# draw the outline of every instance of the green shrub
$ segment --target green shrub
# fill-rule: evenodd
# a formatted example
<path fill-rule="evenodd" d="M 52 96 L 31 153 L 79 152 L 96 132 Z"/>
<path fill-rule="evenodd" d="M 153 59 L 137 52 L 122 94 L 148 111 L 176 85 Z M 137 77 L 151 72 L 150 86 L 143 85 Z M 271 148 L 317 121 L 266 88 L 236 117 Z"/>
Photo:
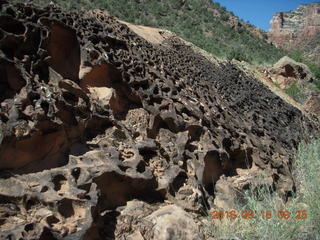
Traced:
<path fill-rule="evenodd" d="M 298 62 L 304 62 L 303 57 L 301 52 L 297 51 L 293 53 L 289 56 L 292 58 L 292 59 Z"/>
<path fill-rule="evenodd" d="M 280 82 L 279 84 L 276 80 L 275 82 L 272 82 L 275 87 L 276 85 L 276 87 L 281 89 L 281 87 Z"/>
<path fill-rule="evenodd" d="M 235 29 L 223 23 L 229 19 L 229 15 L 224 7 L 217 3 L 205 0 L 188 0 L 188 4 L 182 5 L 180 0 L 164 0 L 160 1 L 154 0 L 143 1 L 109 0 L 53 0 L 58 5 L 67 10 L 72 10 L 100 8 L 106 9 L 109 13 L 125 21 L 148 26 L 164 28 L 176 33 L 190 42 L 217 56 L 222 57 L 234 58 L 255 63 L 274 63 L 284 55 L 283 51 L 271 45 L 264 39 L 260 39 L 251 32 L 243 28 Z M 38 5 L 47 5 L 51 0 L 33 0 L 32 2 Z M 209 9 L 213 8 L 220 12 L 221 18 L 216 18 Z M 233 54 L 231 49 L 235 47 L 239 49 Z M 213 33 L 209 36 L 205 35 L 205 31 Z M 22 0 L 11 0 L 15 2 L 25 2 Z M 193 7 L 188 9 L 188 5 Z"/>
<path fill-rule="evenodd" d="M 227 59 L 230 60 L 235 59 L 239 61 L 245 61 L 249 62 L 250 61 L 250 57 L 246 55 L 244 51 L 241 49 L 234 48 L 230 50 L 227 55 Z"/>
<path fill-rule="evenodd" d="M 220 18 L 222 21 L 228 21 L 229 19 L 229 15 L 225 14 L 222 14 Z"/>
<path fill-rule="evenodd" d="M 285 205 L 277 194 L 272 192 L 268 187 L 260 188 L 251 187 L 248 191 L 244 193 L 245 205 L 238 204 L 235 210 L 238 213 L 249 210 L 254 212 L 256 218 L 250 220 L 239 218 L 232 220 L 225 217 L 221 220 L 216 221 L 212 228 L 212 235 L 216 238 L 230 239 L 231 238 L 269 240 L 295 240 L 301 239 L 316 240 L 320 240 L 320 217 L 319 213 L 320 205 L 320 179 L 319 175 L 320 169 L 320 139 L 312 141 L 310 144 L 301 143 L 298 150 L 294 164 L 293 172 L 296 179 L 297 191 L 289 201 Z M 270 211 L 269 219 L 267 216 L 266 211 Z M 290 214 L 290 219 L 283 219 Z M 303 217 L 300 219 L 294 219 L 298 216 Z"/>
<path fill-rule="evenodd" d="M 298 189 L 299 193 L 300 201 L 306 204 L 309 208 L 309 214 L 308 221 L 304 224 L 310 224 L 309 226 L 316 237 L 317 236 L 320 240 L 320 216 L 319 212 L 320 208 L 320 179 L 319 175 L 320 169 L 320 139 L 317 139 L 308 144 L 304 142 L 300 144 L 295 164 L 295 168 L 294 171 L 297 177 Z"/>
<path fill-rule="evenodd" d="M 320 89 L 320 77 L 313 82 L 313 83 L 319 91 Z"/>
<path fill-rule="evenodd" d="M 303 92 L 297 84 L 295 81 L 294 83 L 292 83 L 290 87 L 284 90 L 284 92 L 294 99 L 295 101 L 299 102 L 303 102 L 305 99 L 304 93 Z"/>
<path fill-rule="evenodd" d="M 313 63 L 307 62 L 305 62 L 308 67 L 309 67 L 311 71 L 318 80 L 320 80 L 320 67 L 317 65 Z"/>

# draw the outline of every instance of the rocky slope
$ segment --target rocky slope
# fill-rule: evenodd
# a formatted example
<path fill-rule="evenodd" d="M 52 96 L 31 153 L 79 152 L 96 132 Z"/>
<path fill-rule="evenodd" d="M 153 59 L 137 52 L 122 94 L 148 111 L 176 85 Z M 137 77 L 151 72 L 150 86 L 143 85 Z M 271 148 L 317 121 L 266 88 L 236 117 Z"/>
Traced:
<path fill-rule="evenodd" d="M 296 48 L 299 44 L 299 50 L 301 51 L 308 46 L 307 42 L 312 41 L 319 38 L 320 30 L 320 2 L 315 2 L 315 3 L 303 5 L 300 6 L 295 10 L 288 12 L 280 12 L 275 14 L 270 22 L 270 31 L 268 35 L 268 39 L 273 43 L 278 46 L 287 48 L 291 49 Z M 310 51 L 307 57 L 319 61 L 319 51 L 314 52 L 310 57 Z M 320 43 L 318 40 L 316 45 Z"/>
<path fill-rule="evenodd" d="M 67 13 L 53 6 L 40 9 L 27 4 L 11 5 L 1 0 L 0 29 L 0 121 L 0 239 L 40 239 L 44 240 L 69 239 L 207 239 L 209 235 L 200 215 L 209 207 L 231 208 L 241 192 L 249 186 L 266 186 L 279 192 L 285 200 L 294 188 L 294 183 L 290 169 L 293 158 L 293 151 L 301 140 L 317 135 L 319 124 L 276 95 L 260 82 L 229 62 L 211 61 L 199 54 L 177 37 L 160 32 L 152 42 L 139 36 L 125 24 L 101 11 Z"/>
<path fill-rule="evenodd" d="M 142 25 L 170 30 L 188 41 L 193 43 L 199 47 L 217 56 L 230 59 L 234 58 L 256 63 L 274 63 L 283 56 L 283 51 L 268 43 L 266 33 L 255 27 L 241 20 L 231 12 L 229 12 L 218 3 L 208 0 L 147 0 L 149 1 L 141 0 L 93 0 L 89 1 L 85 0 L 71 0 L 67 1 L 61 0 L 52 1 L 59 6 L 72 11 L 77 10 L 99 8 L 107 10 L 112 15 L 124 21 L 130 22 L 138 25 Z M 33 0 L 32 2 L 41 5 L 47 5 L 52 0 Z M 20 2 L 23 0 L 11 0 Z"/>
<path fill-rule="evenodd" d="M 318 66 L 317 75 L 319 79 L 320 77 L 320 69 L 319 71 L 320 65 L 320 34 L 318 34 L 312 38 L 308 39 L 305 39 L 298 43 L 298 45 L 292 49 L 292 52 L 297 52 L 301 54 L 301 56 L 309 62 L 316 64 L 317 68 Z"/>

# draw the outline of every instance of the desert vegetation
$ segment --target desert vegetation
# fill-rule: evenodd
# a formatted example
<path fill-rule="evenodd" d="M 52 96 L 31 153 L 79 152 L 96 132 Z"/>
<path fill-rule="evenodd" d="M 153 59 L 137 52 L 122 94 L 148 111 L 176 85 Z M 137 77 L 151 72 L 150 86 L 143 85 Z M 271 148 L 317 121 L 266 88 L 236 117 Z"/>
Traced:
<path fill-rule="evenodd" d="M 230 59 L 244 60 L 256 64 L 271 64 L 275 62 L 284 55 L 284 52 L 266 41 L 266 33 L 261 32 L 257 35 L 252 32 L 253 25 L 241 21 L 233 22 L 229 19 L 236 17 L 218 3 L 207 0 L 190 0 L 186 1 L 176 0 L 154 1 L 132 0 L 128 1 L 124 0 L 86 0 L 74 1 L 56 0 L 55 3 L 65 9 L 74 10 L 101 8 L 106 10 L 111 14 L 123 20 L 136 24 L 163 28 L 174 32 L 179 36 L 205 50 L 219 57 Z M 47 5 L 51 0 L 34 0 L 33 3 L 40 5 Z M 20 0 L 14 0 L 19 2 Z"/>
<path fill-rule="evenodd" d="M 288 202 L 284 204 L 281 198 L 268 187 L 258 188 L 252 186 L 244 193 L 242 201 L 238 203 L 237 207 L 233 213 L 237 213 L 240 218 L 235 219 L 225 214 L 219 219 L 214 220 L 212 224 L 212 232 L 215 237 L 226 239 L 232 238 L 235 239 L 266 239 L 276 240 L 281 239 L 285 240 L 298 239 L 320 239 L 320 218 L 319 214 L 320 204 L 320 191 L 319 187 L 320 181 L 319 175 L 320 167 L 320 139 L 316 139 L 309 143 L 301 143 L 296 154 L 296 159 L 293 165 L 293 170 L 296 181 L 296 192 L 293 192 L 291 196 L 288 196 Z M 243 218 L 240 213 L 248 214 L 249 211 L 255 214 L 255 218 Z M 212 219 L 212 213 L 208 214 Z"/>

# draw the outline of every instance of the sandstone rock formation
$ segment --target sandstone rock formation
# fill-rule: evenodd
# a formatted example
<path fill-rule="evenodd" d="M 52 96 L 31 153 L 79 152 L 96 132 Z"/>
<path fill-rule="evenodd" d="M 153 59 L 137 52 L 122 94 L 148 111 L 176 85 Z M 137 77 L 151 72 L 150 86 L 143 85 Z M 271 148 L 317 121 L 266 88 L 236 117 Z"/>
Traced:
<path fill-rule="evenodd" d="M 305 85 L 313 81 L 314 77 L 310 70 L 308 66 L 302 63 L 299 63 L 290 58 L 286 56 L 285 56 L 279 60 L 269 71 L 269 73 L 272 79 L 279 84 L 282 89 L 285 89 L 291 86 L 294 82 L 298 82 L 301 85 Z"/>
<path fill-rule="evenodd" d="M 319 127 L 299 110 L 282 100 L 256 79 L 249 76 L 229 62 L 211 62 L 175 37 L 167 38 L 159 44 L 152 44 L 136 34 L 114 18 L 100 11 L 76 13 L 67 13 L 53 6 L 40 9 L 27 4 L 12 5 L 0 0 L 0 103 L 0 239 L 39 239 L 43 240 L 72 239 L 94 240 L 101 239 L 204 239 L 202 225 L 194 216 L 200 216 L 208 207 L 232 207 L 234 202 L 229 200 L 250 186 L 266 186 L 277 191 L 285 198 L 290 194 L 294 187 L 291 169 L 293 151 L 301 140 L 306 139 L 317 133 Z"/>
<path fill-rule="evenodd" d="M 270 22 L 270 31 L 268 37 L 271 42 L 278 46 L 287 47 L 293 47 L 299 44 L 301 41 L 312 38 L 319 34 L 320 34 L 320 2 L 315 2 L 315 3 L 303 5 L 300 6 L 295 10 L 288 12 L 280 12 L 275 14 Z"/>

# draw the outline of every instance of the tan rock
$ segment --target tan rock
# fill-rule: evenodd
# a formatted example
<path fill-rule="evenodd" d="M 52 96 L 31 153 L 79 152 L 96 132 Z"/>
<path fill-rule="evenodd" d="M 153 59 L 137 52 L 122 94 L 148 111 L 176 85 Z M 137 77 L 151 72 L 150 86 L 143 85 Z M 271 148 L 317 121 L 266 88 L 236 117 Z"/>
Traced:
<path fill-rule="evenodd" d="M 291 47 L 298 43 L 302 40 L 305 39 L 311 38 L 315 36 L 320 33 L 319 15 L 320 3 L 313 3 L 311 4 L 301 5 L 296 9 L 292 11 L 286 12 L 280 12 L 275 14 L 270 22 L 270 31 L 268 35 L 270 41 L 278 46 Z"/>
<path fill-rule="evenodd" d="M 153 240 L 179 240 L 183 239 L 186 240 L 190 240 L 203 239 L 199 231 L 199 227 L 198 226 L 191 215 L 186 212 L 181 208 L 174 205 L 170 205 L 161 208 L 150 215 L 145 220 L 151 221 L 154 225 L 153 230 L 154 228 L 154 236 Z"/>

